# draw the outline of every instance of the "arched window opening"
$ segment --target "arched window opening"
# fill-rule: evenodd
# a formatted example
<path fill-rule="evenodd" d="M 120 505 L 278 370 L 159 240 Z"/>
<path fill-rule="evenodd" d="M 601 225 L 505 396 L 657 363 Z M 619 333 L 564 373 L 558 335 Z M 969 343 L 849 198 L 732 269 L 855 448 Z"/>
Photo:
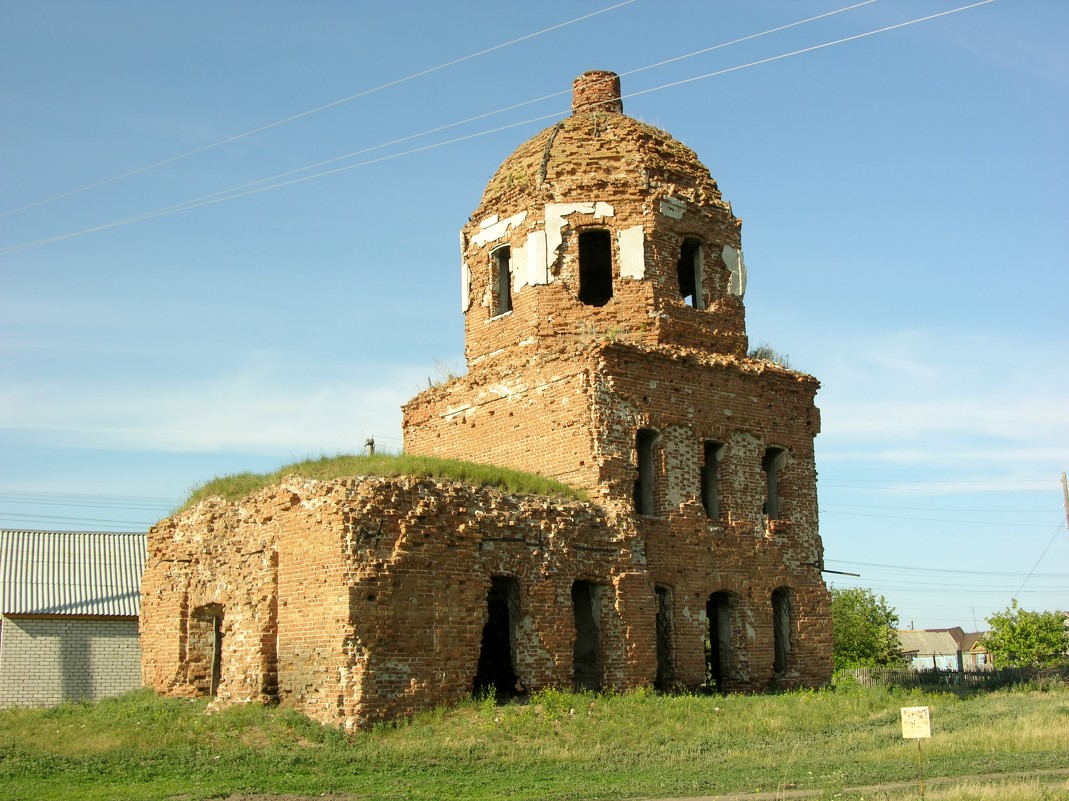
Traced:
<path fill-rule="evenodd" d="M 786 463 L 787 449 L 777 446 L 771 446 L 766 449 L 762 462 L 762 468 L 766 477 L 766 500 L 763 506 L 763 514 L 768 518 L 773 520 L 782 519 L 784 501 L 780 493 L 780 475 Z"/>
<path fill-rule="evenodd" d="M 493 251 L 491 255 L 492 265 L 493 303 L 493 315 L 497 316 L 512 311 L 512 298 L 510 262 L 511 250 L 509 246 L 502 246 Z"/>
<path fill-rule="evenodd" d="M 605 229 L 582 231 L 579 235 L 579 299 L 584 304 L 598 307 L 603 306 L 613 297 L 612 249 L 610 232 Z"/>
<path fill-rule="evenodd" d="M 573 652 L 573 675 L 575 690 L 599 690 L 604 684 L 604 660 L 602 638 L 602 587 L 589 581 L 578 580 L 573 583 L 571 591 L 575 629 L 575 638 Z"/>
<path fill-rule="evenodd" d="M 703 445 L 703 460 L 700 477 L 701 483 L 701 498 L 707 517 L 713 519 L 719 519 L 721 515 L 720 510 L 719 475 L 719 463 L 723 458 L 725 450 L 724 444 L 714 441 L 706 440 Z"/>
<path fill-rule="evenodd" d="M 514 668 L 516 622 L 519 610 L 519 584 L 516 578 L 508 576 L 493 576 L 487 595 L 487 618 L 483 628 L 480 653 L 475 677 L 473 683 L 473 695 L 484 695 L 492 688 L 498 700 L 507 699 L 522 691 Z"/>
<path fill-rule="evenodd" d="M 734 636 L 738 611 L 738 599 L 735 594 L 727 591 L 719 591 L 711 594 L 706 605 L 708 627 L 705 640 L 706 670 L 706 685 L 719 692 L 725 692 L 734 678 L 736 657 L 735 653 Z"/>
<path fill-rule="evenodd" d="M 656 617 L 656 645 L 657 671 L 655 681 L 655 688 L 662 690 L 671 689 L 675 681 L 672 604 L 672 596 L 670 587 L 658 585 L 655 589 L 657 606 Z"/>
<path fill-rule="evenodd" d="M 634 506 L 636 514 L 643 515 L 655 515 L 655 473 L 654 446 L 658 437 L 658 433 L 655 429 L 644 428 L 637 431 L 636 438 L 636 455 L 638 476 L 634 486 Z"/>
<path fill-rule="evenodd" d="M 677 274 L 681 297 L 689 305 L 698 310 L 704 309 L 704 274 L 702 248 L 700 240 L 693 238 L 688 238 L 683 241 L 680 250 L 680 255 L 677 265 Z"/>
<path fill-rule="evenodd" d="M 771 599 L 773 611 L 774 643 L 774 663 L 773 668 L 776 673 L 782 673 L 787 669 L 792 645 L 791 636 L 792 624 L 791 589 L 787 587 L 779 587 L 773 591 Z"/>

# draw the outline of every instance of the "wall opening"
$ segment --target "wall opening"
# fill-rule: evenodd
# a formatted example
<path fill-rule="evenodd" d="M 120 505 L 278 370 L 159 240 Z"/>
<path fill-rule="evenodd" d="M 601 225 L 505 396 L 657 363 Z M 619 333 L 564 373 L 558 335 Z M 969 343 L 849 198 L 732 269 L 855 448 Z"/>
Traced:
<path fill-rule="evenodd" d="M 672 606 L 672 593 L 669 587 L 659 585 L 655 587 L 657 605 L 656 618 L 656 646 L 657 668 L 655 683 L 655 687 L 660 690 L 668 690 L 675 684 L 675 677 Z"/>
<path fill-rule="evenodd" d="M 653 515 L 655 511 L 655 470 L 654 447 L 658 438 L 658 432 L 654 429 L 644 428 L 637 431 L 636 438 L 636 458 L 638 475 L 634 485 L 634 506 L 636 514 L 643 515 Z"/>
<path fill-rule="evenodd" d="M 681 297 L 689 305 L 698 310 L 705 309 L 703 288 L 704 274 L 701 241 L 694 238 L 685 238 L 681 246 L 679 259 L 677 263 L 677 274 Z"/>
<path fill-rule="evenodd" d="M 223 606 L 216 604 L 211 604 L 194 609 L 190 615 L 187 630 L 187 657 L 188 683 L 197 694 L 213 696 L 217 695 L 222 676 L 223 616 Z"/>
<path fill-rule="evenodd" d="M 517 676 L 514 669 L 515 643 L 515 630 L 519 607 L 519 586 L 517 578 L 506 576 L 493 576 L 487 595 L 487 618 L 483 628 L 481 646 L 477 669 L 473 684 L 473 694 L 484 695 L 492 689 L 499 700 L 510 698 L 520 692 Z"/>
<path fill-rule="evenodd" d="M 593 306 L 604 306 L 613 296 L 612 244 L 609 230 L 595 229 L 580 232 L 578 240 L 579 244 L 579 298 L 582 303 Z"/>
<path fill-rule="evenodd" d="M 573 674 L 574 686 L 576 690 L 598 690 L 604 685 L 604 673 L 601 622 L 602 590 L 600 586 L 588 581 L 578 580 L 573 583 L 571 592 L 575 626 L 575 640 L 573 652 Z"/>
<path fill-rule="evenodd" d="M 703 446 L 703 462 L 700 475 L 701 489 L 701 499 L 707 518 L 720 519 L 719 463 L 723 458 L 725 450 L 724 444 L 706 439 Z"/>
<path fill-rule="evenodd" d="M 511 248 L 506 245 L 496 249 L 491 253 L 492 267 L 493 299 L 493 316 L 504 314 L 512 310 L 512 295 L 510 261 L 511 257 Z"/>
<path fill-rule="evenodd" d="M 773 612 L 774 644 L 774 663 L 773 668 L 776 673 L 782 673 L 787 669 L 792 645 L 791 633 L 792 629 L 792 590 L 787 587 L 779 587 L 774 590 L 771 597 Z"/>
<path fill-rule="evenodd" d="M 762 462 L 762 469 L 765 473 L 766 479 L 766 498 L 763 508 L 763 514 L 770 519 L 782 519 L 783 505 L 783 498 L 780 493 L 781 487 L 781 473 L 786 463 L 787 449 L 777 446 L 771 446 L 766 449 Z"/>
<path fill-rule="evenodd" d="M 725 692 L 734 677 L 735 669 L 734 629 L 738 612 L 738 599 L 735 594 L 727 591 L 718 591 L 711 595 L 706 605 L 708 628 L 705 641 L 706 669 L 706 685 L 719 692 Z"/>

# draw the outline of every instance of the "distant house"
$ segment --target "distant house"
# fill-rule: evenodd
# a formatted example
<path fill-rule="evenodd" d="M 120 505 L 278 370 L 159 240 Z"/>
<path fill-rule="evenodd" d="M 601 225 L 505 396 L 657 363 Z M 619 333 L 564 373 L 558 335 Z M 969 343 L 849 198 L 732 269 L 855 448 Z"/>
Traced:
<path fill-rule="evenodd" d="M 987 632 L 963 632 L 960 628 L 949 630 L 957 641 L 962 654 L 963 667 L 967 670 L 979 670 L 993 667 L 992 659 L 985 646 L 984 639 Z"/>
<path fill-rule="evenodd" d="M 901 652 L 914 669 L 969 670 L 986 669 L 990 661 L 982 643 L 984 632 L 966 633 L 959 627 L 941 629 L 919 630 L 901 630 L 897 632 L 900 643 Z"/>
<path fill-rule="evenodd" d="M 12 531 L 0 529 L 0 707 L 53 705 L 66 700 L 94 700 L 141 687 L 138 629 L 140 586 L 146 555 L 145 533 Z"/>

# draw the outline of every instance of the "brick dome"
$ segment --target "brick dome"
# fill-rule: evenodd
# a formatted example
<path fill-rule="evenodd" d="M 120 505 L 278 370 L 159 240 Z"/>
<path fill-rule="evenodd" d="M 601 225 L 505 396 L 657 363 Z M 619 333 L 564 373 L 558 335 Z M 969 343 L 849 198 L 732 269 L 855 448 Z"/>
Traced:
<path fill-rule="evenodd" d="M 473 216 L 477 219 L 493 213 L 506 216 L 535 204 L 573 200 L 577 194 L 588 197 L 592 191 L 611 196 L 675 196 L 702 205 L 721 201 L 720 192 L 708 169 L 690 149 L 664 131 L 623 114 L 619 93 L 619 78 L 610 72 L 596 71 L 577 77 L 573 91 L 573 114 L 519 146 L 501 165 L 490 181 Z"/>

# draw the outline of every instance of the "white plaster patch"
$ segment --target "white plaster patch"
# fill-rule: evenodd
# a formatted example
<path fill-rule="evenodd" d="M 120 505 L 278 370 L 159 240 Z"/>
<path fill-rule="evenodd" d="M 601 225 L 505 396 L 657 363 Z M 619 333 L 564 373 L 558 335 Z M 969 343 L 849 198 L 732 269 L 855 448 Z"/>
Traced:
<path fill-rule="evenodd" d="M 730 274 L 728 289 L 729 293 L 740 297 L 744 296 L 747 281 L 746 268 L 742 251 L 736 249 L 729 245 L 725 245 L 722 252 L 722 258 Z"/>
<path fill-rule="evenodd" d="M 512 387 L 506 384 L 497 384 L 487 388 L 487 392 L 493 395 L 503 398 L 511 398 L 517 395 L 521 395 L 527 391 L 527 386 L 522 384 Z"/>
<path fill-rule="evenodd" d="M 637 225 L 618 232 L 618 237 L 620 252 L 620 271 L 621 277 L 636 279 L 644 279 L 645 271 L 644 233 L 642 225 Z"/>
<path fill-rule="evenodd" d="M 527 248 L 523 245 L 511 248 L 510 265 L 510 272 L 513 277 L 512 283 L 514 291 L 517 291 L 528 283 L 527 258 Z"/>
<path fill-rule="evenodd" d="M 504 237 L 509 230 L 526 220 L 527 212 L 523 211 L 502 220 L 496 219 L 496 214 L 480 223 L 480 230 L 472 237 L 472 241 L 475 245 L 480 246 Z"/>
<path fill-rule="evenodd" d="M 685 202 L 680 199 L 671 197 L 667 197 L 660 200 L 660 213 L 665 216 L 678 220 L 682 219 L 686 207 Z"/>
<path fill-rule="evenodd" d="M 466 313 L 469 309 L 471 304 L 470 298 L 471 280 L 471 272 L 466 262 L 462 260 L 461 265 L 461 292 L 462 312 Z"/>
<path fill-rule="evenodd" d="M 448 408 L 442 416 L 447 421 L 451 421 L 459 416 L 464 415 L 472 408 L 470 404 L 466 404 L 459 407 L 454 407 Z"/>
<path fill-rule="evenodd" d="M 546 237 L 544 231 L 535 231 L 528 234 L 526 246 L 527 268 L 527 276 L 526 283 L 532 286 L 543 285 L 551 283 L 551 275 L 549 271 L 546 253 Z"/>
<path fill-rule="evenodd" d="M 557 254 L 563 241 L 563 230 L 567 223 L 565 216 L 576 213 L 592 214 L 597 219 L 614 216 L 614 207 L 609 203 L 599 202 L 556 204 L 545 204 L 544 211 L 546 247 L 546 272 L 548 273 L 550 263 L 556 260 Z"/>

